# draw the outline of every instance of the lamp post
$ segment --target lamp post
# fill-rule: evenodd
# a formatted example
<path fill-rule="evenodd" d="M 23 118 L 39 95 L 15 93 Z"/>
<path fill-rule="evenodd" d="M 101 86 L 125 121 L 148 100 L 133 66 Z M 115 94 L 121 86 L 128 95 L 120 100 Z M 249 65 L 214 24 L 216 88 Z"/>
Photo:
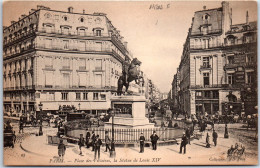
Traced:
<path fill-rule="evenodd" d="M 42 128 L 42 108 L 43 104 L 40 102 L 39 106 L 38 104 L 40 111 L 40 123 L 39 132 L 39 136 L 42 136 L 43 135 Z"/>
<path fill-rule="evenodd" d="M 114 118 L 115 112 L 114 114 L 114 109 L 109 109 L 110 113 L 112 117 L 112 140 L 111 145 L 110 156 L 111 158 L 115 157 L 116 153 L 115 154 L 115 150 L 114 135 Z"/>
<path fill-rule="evenodd" d="M 80 104 L 81 106 L 80 102 L 78 105 L 79 107 L 79 112 L 80 110 Z"/>

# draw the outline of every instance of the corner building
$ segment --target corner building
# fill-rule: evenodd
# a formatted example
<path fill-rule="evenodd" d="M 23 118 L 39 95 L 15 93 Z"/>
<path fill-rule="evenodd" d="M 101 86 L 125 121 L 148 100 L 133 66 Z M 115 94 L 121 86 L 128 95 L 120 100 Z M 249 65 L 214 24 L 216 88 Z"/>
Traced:
<path fill-rule="evenodd" d="M 257 26 L 257 22 L 248 22 L 249 19 L 248 12 L 245 16 L 246 23 L 236 25 L 232 25 L 232 9 L 230 9 L 228 2 L 222 2 L 221 8 L 209 9 L 204 8 L 203 10 L 195 12 L 194 17 L 185 42 L 179 67 L 180 75 L 180 91 L 176 97 L 180 96 L 181 110 L 190 114 L 197 114 L 201 115 L 208 114 L 227 114 L 234 113 L 241 114 L 244 110 L 247 114 L 256 113 L 257 99 Z"/>
<path fill-rule="evenodd" d="M 51 10 L 50 8 L 42 6 L 37 6 L 37 9 L 32 9 L 28 15 L 22 15 L 18 21 L 12 21 L 10 26 L 4 27 L 3 38 L 3 51 L 3 55 L 4 111 L 11 111 L 15 113 L 20 113 L 28 111 L 39 111 L 38 103 L 43 103 L 43 111 L 48 112 L 54 112 L 58 110 L 60 105 L 73 105 L 81 111 L 94 114 L 101 112 L 105 112 L 110 106 L 110 98 L 116 91 L 117 85 L 117 81 L 122 71 L 122 62 L 126 60 L 131 60 L 132 58 L 127 49 L 127 42 L 124 42 L 119 30 L 115 28 L 105 14 L 101 13 L 88 14 L 82 13 L 74 13 L 72 7 L 69 7 L 67 12 Z"/>

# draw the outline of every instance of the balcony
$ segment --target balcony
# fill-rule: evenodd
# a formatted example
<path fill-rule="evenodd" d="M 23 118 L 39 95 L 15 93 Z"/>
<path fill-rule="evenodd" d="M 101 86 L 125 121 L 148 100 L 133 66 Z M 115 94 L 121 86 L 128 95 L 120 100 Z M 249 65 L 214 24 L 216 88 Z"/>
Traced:
<path fill-rule="evenodd" d="M 222 29 L 216 29 L 214 30 L 200 31 L 195 31 L 191 32 L 191 36 L 197 36 L 208 35 L 217 34 L 221 34 L 222 33 Z"/>
<path fill-rule="evenodd" d="M 211 69 L 211 65 L 204 64 L 206 65 L 202 65 L 201 64 L 200 69 Z"/>
<path fill-rule="evenodd" d="M 107 33 L 101 33 L 98 37 L 95 33 L 91 32 L 87 32 L 73 31 L 68 31 L 56 30 L 52 29 L 50 30 L 42 28 L 43 29 L 39 29 L 38 31 L 39 33 L 54 34 L 61 35 L 74 36 L 89 37 L 95 37 L 99 38 L 106 37 L 110 37 L 111 35 Z"/>
<path fill-rule="evenodd" d="M 239 62 L 241 63 L 227 64 L 223 67 L 226 69 L 233 69 L 238 67 L 251 68 L 256 68 L 257 64 L 257 62 Z"/>
<path fill-rule="evenodd" d="M 31 35 L 36 32 L 36 29 L 31 29 L 25 32 L 22 32 L 18 34 L 12 38 L 4 41 L 4 46 L 8 45 L 16 41 L 17 40 L 19 40 L 21 38 L 25 38 L 27 36 Z"/>

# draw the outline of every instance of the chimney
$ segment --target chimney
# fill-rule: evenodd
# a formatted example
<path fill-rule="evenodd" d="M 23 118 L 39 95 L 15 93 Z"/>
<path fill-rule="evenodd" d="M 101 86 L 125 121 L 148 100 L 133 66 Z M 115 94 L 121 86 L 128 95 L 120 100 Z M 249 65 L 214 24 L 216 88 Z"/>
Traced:
<path fill-rule="evenodd" d="M 203 10 L 206 10 L 206 6 L 203 6 Z"/>
<path fill-rule="evenodd" d="M 248 24 L 249 23 L 249 19 L 248 10 L 246 13 L 246 24 Z"/>
<path fill-rule="evenodd" d="M 85 10 L 83 8 L 83 14 L 85 14 Z"/>
<path fill-rule="evenodd" d="M 23 18 L 25 17 L 28 16 L 24 14 L 20 16 Z"/>
<path fill-rule="evenodd" d="M 68 11 L 69 13 L 73 13 L 73 7 L 68 7 Z"/>
<path fill-rule="evenodd" d="M 128 42 L 124 42 L 125 49 L 126 47 L 127 49 Z"/>
<path fill-rule="evenodd" d="M 17 21 L 11 21 L 11 24 L 13 24 Z"/>
<path fill-rule="evenodd" d="M 230 16 L 231 26 L 232 24 L 232 7 L 230 10 Z"/>

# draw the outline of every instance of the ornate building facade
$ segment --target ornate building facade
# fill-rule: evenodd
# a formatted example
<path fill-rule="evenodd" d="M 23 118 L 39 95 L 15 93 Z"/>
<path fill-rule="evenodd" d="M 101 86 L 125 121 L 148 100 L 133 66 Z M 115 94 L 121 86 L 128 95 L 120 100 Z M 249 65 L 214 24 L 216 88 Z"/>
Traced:
<path fill-rule="evenodd" d="M 4 111 L 10 111 L 18 113 L 39 110 L 38 103 L 43 103 L 43 111 L 57 111 L 60 105 L 72 105 L 82 111 L 95 114 L 99 112 L 105 112 L 110 106 L 110 98 L 116 91 L 117 85 L 117 81 L 122 71 L 122 62 L 126 60 L 131 60 L 132 57 L 127 48 L 127 42 L 124 42 L 123 38 L 104 13 L 85 14 L 85 10 L 83 13 L 74 13 L 72 7 L 69 7 L 67 12 L 51 10 L 50 8 L 42 6 L 37 6 L 37 9 L 32 9 L 28 15 L 22 15 L 18 21 L 12 21 L 10 26 L 4 27 L 3 38 L 3 55 Z"/>
<path fill-rule="evenodd" d="M 189 114 L 225 114 L 246 112 L 248 114 L 257 112 L 257 52 L 257 22 L 249 22 L 249 17 L 247 12 L 245 16 L 246 23 L 234 25 L 232 23 L 232 9 L 230 9 L 228 2 L 222 2 L 222 7 L 214 9 L 206 9 L 205 6 L 203 10 L 195 12 L 194 17 L 185 42 L 179 67 L 180 79 L 179 92 L 174 92 L 174 97 L 179 99 L 181 110 Z M 171 89 L 176 91 L 176 88 Z"/>

